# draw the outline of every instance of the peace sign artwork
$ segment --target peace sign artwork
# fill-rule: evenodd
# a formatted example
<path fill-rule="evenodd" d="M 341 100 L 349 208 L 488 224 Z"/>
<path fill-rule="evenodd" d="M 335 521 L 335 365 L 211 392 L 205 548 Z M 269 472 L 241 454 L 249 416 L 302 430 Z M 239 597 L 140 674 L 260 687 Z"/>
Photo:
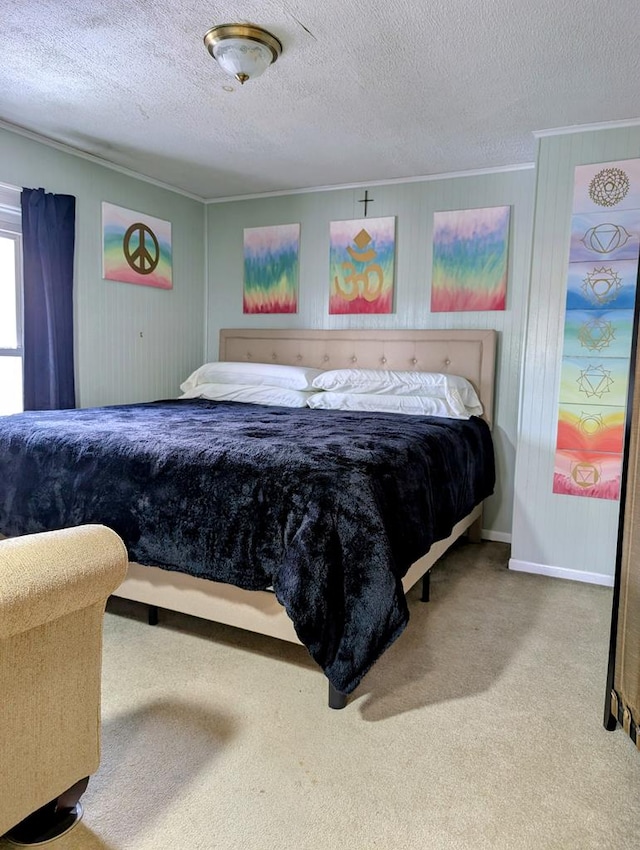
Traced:
<path fill-rule="evenodd" d="M 166 289 L 172 289 L 172 262 L 171 223 L 148 215 L 103 202 L 102 207 L 103 241 L 103 275 L 105 279 Z"/>

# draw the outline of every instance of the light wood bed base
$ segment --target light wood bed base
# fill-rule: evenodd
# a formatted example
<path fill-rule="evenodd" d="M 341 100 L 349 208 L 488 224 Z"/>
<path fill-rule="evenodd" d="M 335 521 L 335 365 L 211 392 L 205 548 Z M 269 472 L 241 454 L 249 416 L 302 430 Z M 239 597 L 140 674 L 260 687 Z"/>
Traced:
<path fill-rule="evenodd" d="M 219 360 L 224 361 L 270 362 L 332 369 L 349 367 L 440 372 L 464 376 L 473 384 L 483 404 L 485 420 L 492 424 L 496 344 L 496 332 L 491 330 L 298 330 L 222 329 L 220 333 Z M 272 592 L 251 591 L 173 571 L 130 563 L 128 575 L 116 592 L 117 596 L 227 624 L 300 644 L 289 617 Z M 403 581 L 405 592 L 421 579 L 459 536 L 468 530 L 479 541 L 483 506 L 477 506 L 472 513 L 458 523 L 449 537 L 433 545 L 428 553 L 411 567 Z"/>

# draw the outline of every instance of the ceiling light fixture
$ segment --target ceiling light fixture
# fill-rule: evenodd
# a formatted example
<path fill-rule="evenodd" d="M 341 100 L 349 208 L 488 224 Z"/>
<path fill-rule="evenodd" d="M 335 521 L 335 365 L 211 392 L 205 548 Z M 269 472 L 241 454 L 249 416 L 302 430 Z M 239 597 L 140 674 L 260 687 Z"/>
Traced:
<path fill-rule="evenodd" d="M 204 42 L 209 52 L 227 74 L 236 78 L 241 84 L 262 74 L 282 53 L 282 44 L 275 36 L 261 28 L 250 24 L 222 24 L 212 28 L 204 35 Z"/>

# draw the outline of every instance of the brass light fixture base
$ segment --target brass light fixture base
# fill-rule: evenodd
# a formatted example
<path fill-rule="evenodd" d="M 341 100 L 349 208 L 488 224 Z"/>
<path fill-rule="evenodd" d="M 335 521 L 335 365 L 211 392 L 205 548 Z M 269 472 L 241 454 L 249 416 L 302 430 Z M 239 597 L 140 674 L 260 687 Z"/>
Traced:
<path fill-rule="evenodd" d="M 231 39 L 241 39 L 258 43 L 267 49 L 271 55 L 271 65 L 275 62 L 282 52 L 282 44 L 275 36 L 263 29 L 251 24 L 221 24 L 211 28 L 204 36 L 204 43 L 213 58 L 217 60 L 216 49 L 222 42 Z M 245 73 L 237 73 L 236 78 L 242 84 L 249 78 Z"/>

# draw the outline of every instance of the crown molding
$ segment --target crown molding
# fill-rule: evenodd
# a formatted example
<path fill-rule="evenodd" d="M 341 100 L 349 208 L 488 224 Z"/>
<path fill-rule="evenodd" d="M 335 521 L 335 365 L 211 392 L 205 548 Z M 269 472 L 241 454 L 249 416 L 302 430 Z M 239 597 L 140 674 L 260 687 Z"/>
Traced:
<path fill-rule="evenodd" d="M 204 204 L 213 204 L 283 196 L 356 189 L 365 189 L 380 186 L 396 185 L 421 182 L 428 182 L 465 177 L 481 176 L 499 173 L 527 170 L 535 168 L 534 162 L 513 165 L 429 175 L 362 182 L 346 184 L 336 184 L 250 194 L 206 199 Z"/>
<path fill-rule="evenodd" d="M 150 184 L 202 203 L 206 201 L 203 197 L 139 173 L 131 169 L 117 165 L 96 155 L 88 153 L 65 143 L 58 142 L 47 137 L 0 119 L 0 128 L 61 151 L 67 154 L 75 156 L 124 175 Z"/>
<path fill-rule="evenodd" d="M 0 182 L 0 207 L 11 209 L 19 208 L 20 206 L 21 193 L 22 189 L 13 185 Z"/>
<path fill-rule="evenodd" d="M 87 153 L 68 144 L 56 141 L 33 131 L 0 119 L 0 128 L 93 163 L 113 171 L 208 205 L 237 201 L 354 189 L 363 189 L 375 187 L 465 178 L 534 169 L 535 163 L 531 162 L 479 169 L 474 169 L 429 175 L 358 182 L 346 184 L 336 184 L 304 187 L 300 188 L 213 198 L 205 198 L 122 166 L 117 165 L 94 154 Z M 539 131 L 540 135 L 551 134 L 562 131 Z M 566 132 L 572 131 L 567 127 Z M 639 119 L 634 123 L 640 123 Z"/>
<path fill-rule="evenodd" d="M 640 117 L 638 118 L 628 119 L 616 121 L 579 125 L 574 125 L 563 127 L 533 131 L 534 138 L 542 138 L 552 136 L 572 134 L 605 130 L 609 130 L 626 128 L 640 126 Z"/>

